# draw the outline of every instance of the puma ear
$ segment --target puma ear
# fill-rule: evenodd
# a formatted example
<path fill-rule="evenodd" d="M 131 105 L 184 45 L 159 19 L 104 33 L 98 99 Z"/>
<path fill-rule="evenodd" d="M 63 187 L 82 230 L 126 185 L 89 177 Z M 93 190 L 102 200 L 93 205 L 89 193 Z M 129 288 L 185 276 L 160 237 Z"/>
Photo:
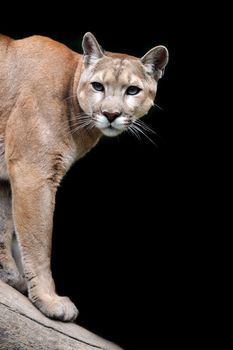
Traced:
<path fill-rule="evenodd" d="M 145 65 L 149 74 L 153 74 L 154 78 L 158 80 L 163 76 L 165 68 L 168 62 L 168 58 L 169 56 L 167 48 L 164 46 L 160 45 L 153 48 L 149 51 L 141 58 L 141 62 Z"/>
<path fill-rule="evenodd" d="M 93 62 L 97 59 L 103 57 L 103 52 L 101 48 L 93 34 L 89 32 L 88 32 L 83 36 L 82 46 L 84 54 L 84 64 L 87 66 Z"/>

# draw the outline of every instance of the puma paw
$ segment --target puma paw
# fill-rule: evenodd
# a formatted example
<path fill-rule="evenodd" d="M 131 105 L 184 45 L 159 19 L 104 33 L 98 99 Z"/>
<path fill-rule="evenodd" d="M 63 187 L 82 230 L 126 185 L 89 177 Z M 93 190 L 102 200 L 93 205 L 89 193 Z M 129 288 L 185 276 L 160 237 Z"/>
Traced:
<path fill-rule="evenodd" d="M 56 295 L 54 296 L 46 295 L 42 297 L 40 295 L 38 298 L 36 297 L 31 298 L 32 301 L 39 310 L 44 314 L 50 318 L 68 322 L 69 321 L 73 321 L 77 318 L 78 314 L 78 311 L 76 307 L 70 300 L 68 297 L 61 297 Z"/>

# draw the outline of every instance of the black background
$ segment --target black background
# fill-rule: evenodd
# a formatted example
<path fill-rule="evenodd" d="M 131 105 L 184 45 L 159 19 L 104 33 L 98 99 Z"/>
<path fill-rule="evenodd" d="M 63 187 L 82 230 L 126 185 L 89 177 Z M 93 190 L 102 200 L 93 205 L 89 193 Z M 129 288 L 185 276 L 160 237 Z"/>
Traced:
<path fill-rule="evenodd" d="M 160 44 L 166 45 L 170 53 L 170 61 L 163 78 L 159 83 L 156 103 L 162 108 L 154 107 L 144 119 L 158 134 L 150 136 L 156 146 L 143 136 L 141 142 L 127 134 L 112 139 L 105 138 L 84 158 L 73 167 L 63 181 L 57 195 L 57 203 L 54 221 L 53 255 L 52 266 L 58 292 L 71 297 L 81 312 L 77 323 L 117 343 L 127 350 L 136 349 L 165 348 L 172 345 L 185 346 L 193 345 L 200 330 L 196 320 L 200 290 L 196 283 L 195 267 L 198 263 L 198 258 L 195 254 L 196 240 L 196 204 L 194 204 L 199 174 L 195 164 L 198 139 L 193 142 L 196 121 L 187 81 L 196 79 L 192 66 L 192 53 L 190 49 L 196 39 L 192 32 L 192 4 L 187 8 L 176 5 L 155 4 L 153 9 L 148 3 L 128 3 L 129 9 L 125 9 L 125 3 L 109 3 L 105 6 L 88 4 L 84 6 L 69 1 L 50 9 L 44 5 L 32 3 L 29 7 L 13 6 L 16 17 L 9 16 L 10 9 L 2 10 L 0 32 L 18 38 L 34 34 L 46 35 L 63 42 L 75 50 L 81 51 L 80 45 L 82 34 L 91 30 L 105 50 L 128 53 L 139 57 L 154 46 Z"/>

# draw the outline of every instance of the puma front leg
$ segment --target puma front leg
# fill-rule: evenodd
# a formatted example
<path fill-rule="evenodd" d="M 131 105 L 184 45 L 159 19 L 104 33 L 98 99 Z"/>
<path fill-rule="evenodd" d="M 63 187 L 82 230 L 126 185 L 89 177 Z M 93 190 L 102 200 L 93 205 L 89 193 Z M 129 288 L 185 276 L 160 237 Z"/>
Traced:
<path fill-rule="evenodd" d="M 20 247 L 24 272 L 28 288 L 29 298 L 43 313 L 49 317 L 65 321 L 72 321 L 77 317 L 78 312 L 74 304 L 66 297 L 59 297 L 55 291 L 55 287 L 50 268 L 51 248 L 53 216 L 55 201 L 56 187 L 51 184 L 51 179 L 48 178 L 46 171 L 41 170 L 41 168 L 31 164 L 27 164 L 22 161 L 17 161 L 9 167 L 12 189 L 13 211 L 14 223 L 16 232 Z"/>
<path fill-rule="evenodd" d="M 12 255 L 12 241 L 14 230 L 13 220 L 12 215 L 11 192 L 10 185 L 8 181 L 0 181 L 0 279 L 18 290 L 23 293 L 27 290 L 26 284 L 24 279 L 17 267 L 14 259 Z"/>

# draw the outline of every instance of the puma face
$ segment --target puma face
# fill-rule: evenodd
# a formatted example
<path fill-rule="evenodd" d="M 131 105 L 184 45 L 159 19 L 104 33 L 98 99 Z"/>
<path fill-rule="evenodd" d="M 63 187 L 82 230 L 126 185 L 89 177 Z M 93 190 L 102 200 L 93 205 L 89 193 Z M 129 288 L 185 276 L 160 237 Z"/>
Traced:
<path fill-rule="evenodd" d="M 142 59 L 139 59 L 128 55 L 118 54 L 104 53 L 92 34 L 88 33 L 84 36 L 83 42 L 84 58 L 84 69 L 81 76 L 77 91 L 77 97 L 84 114 L 80 116 L 80 123 L 85 127 L 97 127 L 105 136 L 115 136 L 128 129 L 138 128 L 137 120 L 147 113 L 153 104 L 156 94 L 158 81 L 163 74 L 166 65 L 168 61 L 168 50 L 163 46 L 158 46 L 149 51 Z"/>

